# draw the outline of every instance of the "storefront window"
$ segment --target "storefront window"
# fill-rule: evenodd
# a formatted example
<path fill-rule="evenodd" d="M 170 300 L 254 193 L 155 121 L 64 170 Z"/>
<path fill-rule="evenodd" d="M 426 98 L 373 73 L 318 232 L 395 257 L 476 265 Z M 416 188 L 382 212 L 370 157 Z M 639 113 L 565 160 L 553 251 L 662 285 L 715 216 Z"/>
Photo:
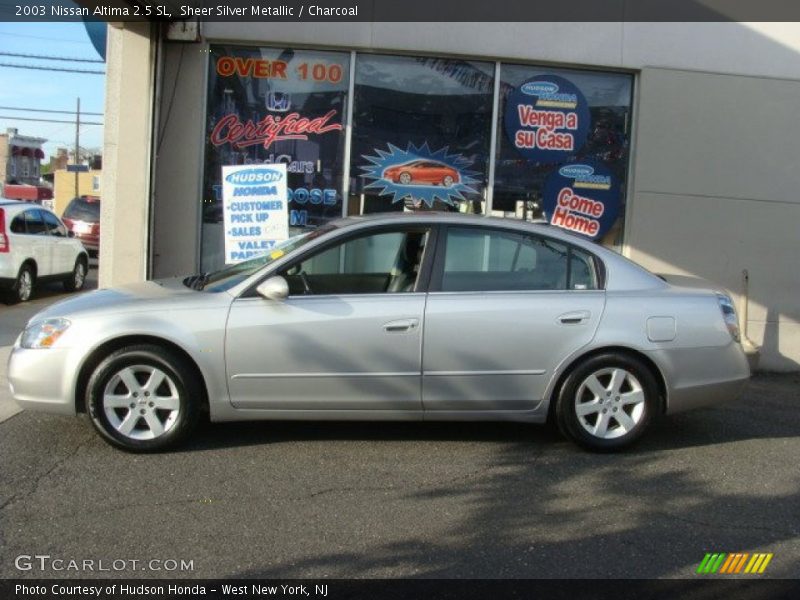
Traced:
<path fill-rule="evenodd" d="M 500 98 L 492 214 L 528 219 L 546 218 L 551 223 L 611 246 L 621 245 L 630 136 L 632 81 L 631 75 L 502 64 L 501 70 Z"/>
<path fill-rule="evenodd" d="M 222 208 L 222 166 L 231 165 L 285 163 L 287 168 L 290 233 L 316 228 L 342 214 L 342 181 L 345 156 L 344 147 L 350 60 L 350 53 L 271 48 L 250 48 L 235 46 L 212 46 L 210 60 L 202 217 L 203 222 L 201 268 L 205 271 L 219 269 L 224 263 L 224 232 Z"/>
<path fill-rule="evenodd" d="M 348 214 L 430 209 L 480 213 L 484 211 L 490 145 L 494 79 L 494 63 L 426 57 L 408 57 L 358 54 L 356 68 Z"/>

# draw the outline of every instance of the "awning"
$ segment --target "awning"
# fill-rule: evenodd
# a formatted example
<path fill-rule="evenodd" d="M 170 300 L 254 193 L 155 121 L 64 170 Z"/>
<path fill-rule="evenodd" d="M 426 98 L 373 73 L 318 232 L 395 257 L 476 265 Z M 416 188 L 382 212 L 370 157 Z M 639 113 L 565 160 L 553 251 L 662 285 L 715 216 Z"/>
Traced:
<path fill-rule="evenodd" d="M 3 197 L 16 200 L 32 201 L 36 202 L 53 198 L 53 194 L 52 189 L 46 187 L 23 184 L 6 184 L 3 188 Z"/>
<path fill-rule="evenodd" d="M 20 147 L 13 145 L 11 147 L 11 152 L 12 156 L 16 156 L 20 154 Z"/>
<path fill-rule="evenodd" d="M 35 158 L 40 159 L 44 159 L 45 155 L 43 150 L 39 148 L 35 149 L 34 154 Z"/>
<path fill-rule="evenodd" d="M 33 149 L 27 147 L 23 147 L 19 153 L 23 156 L 28 157 L 32 156 L 33 152 Z"/>

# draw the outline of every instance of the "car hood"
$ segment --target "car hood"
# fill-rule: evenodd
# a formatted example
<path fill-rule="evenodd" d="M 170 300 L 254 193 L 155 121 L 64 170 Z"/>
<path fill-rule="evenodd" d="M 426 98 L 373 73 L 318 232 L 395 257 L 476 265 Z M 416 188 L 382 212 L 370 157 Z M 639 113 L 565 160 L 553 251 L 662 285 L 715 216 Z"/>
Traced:
<path fill-rule="evenodd" d="M 33 317 L 30 322 L 50 317 L 67 317 L 84 313 L 140 312 L 156 310 L 171 310 L 189 308 L 195 305 L 214 303 L 228 304 L 232 299 L 228 293 L 206 293 L 193 290 L 183 286 L 181 277 L 143 282 L 98 290 L 86 293 L 55 303 Z"/>

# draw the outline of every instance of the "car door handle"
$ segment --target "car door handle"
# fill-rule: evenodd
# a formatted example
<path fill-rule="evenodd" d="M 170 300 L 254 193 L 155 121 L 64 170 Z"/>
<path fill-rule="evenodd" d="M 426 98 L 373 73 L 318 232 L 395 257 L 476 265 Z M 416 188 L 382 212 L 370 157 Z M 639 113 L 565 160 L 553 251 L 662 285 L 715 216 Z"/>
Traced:
<path fill-rule="evenodd" d="M 402 319 L 385 323 L 383 326 L 384 331 L 388 333 L 400 333 L 409 331 L 415 329 L 419 323 L 419 319 Z"/>
<path fill-rule="evenodd" d="M 588 320 L 591 316 L 591 311 L 576 311 L 563 314 L 558 317 L 558 321 L 562 324 L 569 325 L 579 324 Z"/>

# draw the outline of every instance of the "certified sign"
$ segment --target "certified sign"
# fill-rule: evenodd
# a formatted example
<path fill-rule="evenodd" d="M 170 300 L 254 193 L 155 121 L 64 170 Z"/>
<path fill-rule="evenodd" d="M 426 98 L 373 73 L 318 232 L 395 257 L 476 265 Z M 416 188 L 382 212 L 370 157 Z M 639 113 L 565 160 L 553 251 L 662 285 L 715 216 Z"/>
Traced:
<path fill-rule="evenodd" d="M 576 154 L 585 143 L 588 135 L 591 117 L 587 101 L 578 88 L 571 81 L 555 75 L 543 74 L 528 80 L 509 94 L 505 110 L 505 130 L 510 141 L 520 154 L 529 160 L 541 163 L 553 163 L 564 162 Z"/>
<path fill-rule="evenodd" d="M 620 202 L 620 187 L 617 179 L 605 166 L 592 161 L 562 165 L 546 178 L 543 190 L 543 209 L 550 224 L 581 234 L 596 240 L 602 237 L 612 226 L 617 216 Z"/>
<path fill-rule="evenodd" d="M 288 201 L 286 164 L 261 165 L 222 166 L 223 211 L 225 234 L 225 264 L 237 263 L 267 252 L 278 242 L 288 238 L 288 220 L 287 207 Z"/>

